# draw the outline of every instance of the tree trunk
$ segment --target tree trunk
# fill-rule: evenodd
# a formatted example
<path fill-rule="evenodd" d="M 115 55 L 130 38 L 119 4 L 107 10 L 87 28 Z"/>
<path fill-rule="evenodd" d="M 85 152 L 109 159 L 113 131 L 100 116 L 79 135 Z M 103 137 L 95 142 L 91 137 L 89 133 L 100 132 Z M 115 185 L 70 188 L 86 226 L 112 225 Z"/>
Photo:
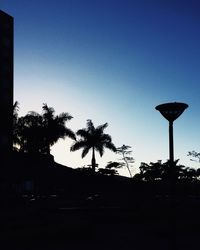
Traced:
<path fill-rule="evenodd" d="M 91 163 L 92 167 L 92 172 L 95 172 L 96 165 L 95 154 L 95 150 L 93 146 L 92 151 L 92 159 Z"/>
<path fill-rule="evenodd" d="M 129 166 L 128 161 L 126 159 L 124 152 L 122 152 L 123 158 L 123 159 L 125 162 L 127 168 L 129 172 L 131 179 L 132 177 L 132 176 Z"/>

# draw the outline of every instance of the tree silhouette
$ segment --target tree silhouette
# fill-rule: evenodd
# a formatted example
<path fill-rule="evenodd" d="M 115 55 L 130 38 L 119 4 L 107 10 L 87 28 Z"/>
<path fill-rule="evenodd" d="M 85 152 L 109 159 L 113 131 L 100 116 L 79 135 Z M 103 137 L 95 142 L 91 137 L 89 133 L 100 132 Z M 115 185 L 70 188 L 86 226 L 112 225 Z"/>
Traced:
<path fill-rule="evenodd" d="M 160 161 L 154 162 L 156 163 L 150 162 L 149 164 L 142 162 L 139 168 L 141 172 L 137 174 L 133 177 L 136 179 L 147 181 L 169 180 L 170 180 L 172 175 L 172 173 L 176 180 L 195 180 L 198 178 L 199 174 L 196 170 L 192 168 L 186 167 L 183 165 L 179 165 L 177 164 L 179 160 L 176 160 L 172 169 L 169 161 L 163 163 Z"/>
<path fill-rule="evenodd" d="M 117 169 L 122 167 L 122 163 L 118 162 L 115 162 L 109 161 L 106 166 L 105 168 L 108 169 Z"/>
<path fill-rule="evenodd" d="M 116 152 L 121 155 L 122 155 L 122 158 L 120 160 L 124 162 L 120 162 L 121 166 L 126 166 L 129 172 L 130 176 L 131 178 L 132 176 L 130 169 L 130 164 L 133 163 L 134 163 L 134 161 L 133 157 L 130 156 L 130 155 L 132 152 L 132 150 L 128 150 L 132 147 L 127 145 L 123 145 L 120 147 L 118 147 Z"/>
<path fill-rule="evenodd" d="M 18 130 L 18 116 L 19 106 L 19 102 L 16 101 L 13 106 L 13 148 L 14 150 L 18 150 L 17 147 L 18 143 L 19 145 Z"/>
<path fill-rule="evenodd" d="M 43 104 L 43 115 L 42 113 L 44 132 L 45 146 L 46 152 L 44 153 L 50 154 L 50 147 L 56 143 L 60 138 L 64 139 L 66 136 L 74 140 L 76 140 L 76 138 L 74 132 L 70 129 L 65 126 L 65 123 L 73 118 L 69 113 L 62 113 L 59 115 L 55 115 L 55 111 L 52 107 L 48 107 L 47 104 Z"/>
<path fill-rule="evenodd" d="M 99 170 L 98 168 L 98 173 L 103 174 L 101 175 L 113 176 L 118 175 L 120 174 L 116 171 L 118 170 L 105 168 L 100 168 Z"/>
<path fill-rule="evenodd" d="M 44 145 L 43 127 L 42 120 L 42 116 L 36 112 L 31 111 L 33 112 L 30 112 L 26 115 L 22 117 L 18 118 L 18 123 L 17 125 L 18 129 L 17 133 L 19 145 L 20 147 L 20 151 L 25 152 L 32 153 L 36 153 L 40 152 L 43 153 Z"/>
<path fill-rule="evenodd" d="M 189 159 L 192 161 L 198 161 L 200 164 L 200 152 L 196 152 L 194 149 L 193 151 L 189 151 L 188 154 L 188 156 L 191 156 L 193 158 L 195 159 Z"/>
<path fill-rule="evenodd" d="M 16 103 L 14 106 L 13 116 L 14 124 L 14 143 L 19 150 L 19 151 L 33 153 L 39 153 L 50 154 L 50 147 L 56 143 L 60 138 L 65 138 L 66 136 L 70 138 L 76 140 L 75 135 L 73 131 L 66 127 L 65 122 L 72 119 L 72 116 L 67 113 L 62 113 L 59 115 L 55 115 L 55 111 L 52 107 L 48 107 L 47 104 L 43 104 L 42 108 L 44 112 L 40 115 L 39 113 L 32 111 L 26 115 L 18 118 L 17 111 L 18 104 Z"/>
<path fill-rule="evenodd" d="M 119 175 L 118 171 L 117 170 L 117 169 L 122 167 L 121 163 L 117 162 L 115 162 L 109 161 L 105 167 L 106 168 L 99 168 L 98 171 L 101 175 L 102 174 L 111 176 L 115 175 Z"/>
<path fill-rule="evenodd" d="M 83 149 L 82 154 L 82 158 L 83 158 L 87 155 L 90 150 L 92 150 L 92 158 L 91 163 L 93 172 L 95 172 L 96 165 L 95 152 L 95 151 L 99 152 L 100 156 L 102 157 L 105 148 L 107 148 L 113 151 L 114 152 L 116 152 L 116 148 L 112 142 L 111 136 L 107 134 L 104 134 L 104 130 L 108 127 L 108 123 L 106 123 L 95 128 L 92 121 L 91 120 L 87 120 L 86 128 L 81 129 L 76 132 L 77 135 L 81 137 L 81 138 L 74 143 L 71 147 L 70 151 L 75 151 L 81 149 Z"/>
<path fill-rule="evenodd" d="M 148 164 L 144 162 L 142 162 L 139 168 L 140 169 L 140 173 L 139 174 L 141 179 L 146 181 L 150 181 L 161 180 L 164 175 L 166 179 L 168 175 L 168 164 L 167 166 L 160 161 L 154 162 L 156 163 L 151 162 Z M 137 176 L 138 178 L 138 175 Z"/>

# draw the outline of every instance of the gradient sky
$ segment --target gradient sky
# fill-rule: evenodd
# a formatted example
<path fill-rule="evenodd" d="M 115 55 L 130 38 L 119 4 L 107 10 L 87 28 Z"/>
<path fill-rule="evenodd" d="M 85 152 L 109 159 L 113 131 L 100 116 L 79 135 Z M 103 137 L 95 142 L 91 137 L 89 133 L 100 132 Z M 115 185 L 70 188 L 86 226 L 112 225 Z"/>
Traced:
<path fill-rule="evenodd" d="M 200 17 L 200 2 L 192 0 L 85 0 L 14 0 L 0 0 L 0 9 L 15 17 L 15 66 L 14 97 L 20 104 L 20 116 L 31 110 L 42 112 L 42 102 L 55 108 L 56 113 L 69 112 L 74 118 L 66 125 L 74 131 L 85 126 L 87 119 L 92 119 L 95 126 L 108 122 L 109 126 L 105 131 L 112 136 L 114 144 L 118 147 L 124 144 L 132 146 L 135 161 L 133 173 L 137 173 L 140 162 L 154 162 L 158 160 L 166 161 L 168 157 L 168 122 L 154 109 L 156 105 L 167 102 L 185 102 L 190 106 L 175 123 L 174 128 L 175 158 L 180 159 L 180 163 L 192 167 L 199 167 L 196 163 L 190 161 L 187 152 L 194 149 L 199 152 L 200 132 Z M 70 152 L 71 139 L 62 140 L 52 147 L 52 152 L 57 162 L 74 168 L 90 164 L 91 154 L 81 160 L 81 151 Z M 120 156 L 106 150 L 102 158 L 96 157 L 100 167 L 104 167 L 109 160 L 116 161 Z M 119 173 L 128 174 L 126 169 Z"/>

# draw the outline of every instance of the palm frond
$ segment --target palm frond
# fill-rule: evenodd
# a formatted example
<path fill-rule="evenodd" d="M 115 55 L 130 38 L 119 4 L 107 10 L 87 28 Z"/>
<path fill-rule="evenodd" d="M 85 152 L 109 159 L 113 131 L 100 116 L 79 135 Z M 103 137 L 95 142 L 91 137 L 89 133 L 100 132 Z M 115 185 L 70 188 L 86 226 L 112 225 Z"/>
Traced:
<path fill-rule="evenodd" d="M 76 133 L 77 135 L 83 138 L 87 139 L 89 137 L 89 133 L 88 132 L 86 129 L 79 129 Z"/>
<path fill-rule="evenodd" d="M 76 140 L 76 137 L 74 132 L 70 129 L 66 127 L 65 130 L 65 136 L 66 136 L 74 140 Z"/>
<path fill-rule="evenodd" d="M 74 117 L 72 116 L 67 112 L 64 112 L 60 114 L 57 116 L 58 121 L 64 121 L 65 122 L 70 120 Z"/>
<path fill-rule="evenodd" d="M 99 144 L 95 146 L 95 148 L 99 153 L 101 157 L 103 156 L 104 152 L 104 145 L 103 144 Z"/>
<path fill-rule="evenodd" d="M 115 145 L 111 142 L 106 142 L 105 145 L 105 147 L 109 149 L 114 152 L 116 152 L 117 151 Z"/>
<path fill-rule="evenodd" d="M 110 135 L 106 134 L 103 133 L 105 128 L 109 125 L 106 123 L 95 128 L 93 123 L 92 120 L 88 119 L 86 124 L 86 128 L 80 129 L 76 132 L 76 135 L 81 137 L 82 138 L 78 141 L 77 141 L 72 145 L 70 150 L 73 151 L 83 148 L 82 155 L 82 159 L 88 153 L 90 149 L 93 149 L 92 162 L 93 169 L 95 170 L 96 165 L 95 162 L 95 149 L 98 153 L 99 151 L 100 156 L 103 156 L 105 148 L 107 148 L 115 152 L 116 148 L 112 142 L 112 139 Z"/>
<path fill-rule="evenodd" d="M 16 113 L 18 113 L 19 109 L 19 102 L 17 101 L 16 100 L 13 106 L 13 111 L 14 115 Z"/>
<path fill-rule="evenodd" d="M 43 103 L 42 110 L 43 108 L 43 116 L 44 118 L 48 118 L 49 119 L 54 117 L 55 110 L 53 109 L 55 108 L 49 107 L 48 106 L 46 103 Z"/>
<path fill-rule="evenodd" d="M 84 140 L 80 140 L 75 142 L 74 142 L 70 148 L 70 151 L 75 151 L 85 147 L 86 145 L 85 141 Z"/>
<path fill-rule="evenodd" d="M 85 147 L 82 152 L 82 156 L 81 154 L 82 158 L 84 158 L 86 156 L 91 148 L 92 147 Z"/>
<path fill-rule="evenodd" d="M 104 130 L 104 129 L 108 127 L 108 123 L 104 123 L 106 124 L 99 125 L 96 129 L 98 131 L 99 131 L 103 132 Z"/>
<path fill-rule="evenodd" d="M 88 131 L 93 132 L 95 129 L 94 125 L 92 121 L 93 120 L 88 119 L 86 124 L 87 128 Z"/>
<path fill-rule="evenodd" d="M 111 136 L 108 134 L 102 134 L 101 136 L 101 140 L 107 142 L 111 142 L 112 140 Z"/>

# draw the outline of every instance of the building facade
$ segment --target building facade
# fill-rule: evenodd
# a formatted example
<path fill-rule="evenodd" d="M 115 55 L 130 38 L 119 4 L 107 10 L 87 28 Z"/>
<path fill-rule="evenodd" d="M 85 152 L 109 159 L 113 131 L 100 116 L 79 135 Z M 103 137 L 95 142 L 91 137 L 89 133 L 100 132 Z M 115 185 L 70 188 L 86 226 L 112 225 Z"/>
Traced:
<path fill-rule="evenodd" d="M 1 112 L 0 131 L 0 156 L 1 160 L 6 160 L 4 159 L 12 150 L 12 142 L 13 120 L 13 37 L 14 39 L 13 32 L 13 17 L 0 10 L 0 108 Z"/>

